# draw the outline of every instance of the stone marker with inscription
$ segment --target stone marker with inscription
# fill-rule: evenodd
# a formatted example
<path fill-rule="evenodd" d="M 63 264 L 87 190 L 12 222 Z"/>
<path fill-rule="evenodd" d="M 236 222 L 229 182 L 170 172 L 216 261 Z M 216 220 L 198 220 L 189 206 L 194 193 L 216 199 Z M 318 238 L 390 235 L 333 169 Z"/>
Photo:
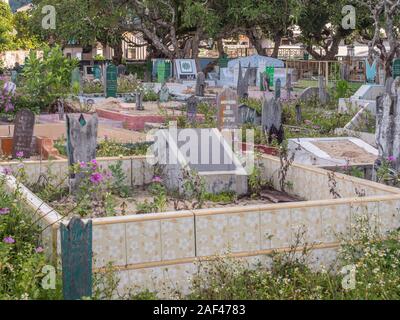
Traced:
<path fill-rule="evenodd" d="M 31 110 L 27 109 L 21 109 L 17 114 L 14 123 L 13 148 L 12 155 L 14 159 L 22 157 L 25 158 L 30 158 L 31 154 L 31 148 L 34 130 L 35 119 L 35 115 Z"/>
<path fill-rule="evenodd" d="M 107 98 L 111 97 L 116 98 L 117 96 L 117 86 L 118 88 L 117 81 L 117 68 L 115 65 L 111 64 L 107 67 L 106 76 L 106 96 Z"/>
<path fill-rule="evenodd" d="M 191 123 L 195 122 L 197 115 L 198 109 L 198 105 L 199 101 L 193 94 L 187 101 L 187 118 Z"/>
<path fill-rule="evenodd" d="M 239 120 L 239 116 L 237 98 L 237 94 L 232 89 L 227 88 L 223 92 L 219 94 L 217 101 L 218 109 L 218 127 L 220 130 L 225 129 L 232 129 L 237 127 Z"/>
<path fill-rule="evenodd" d="M 281 80 L 279 79 L 277 79 L 275 86 L 275 99 L 277 100 L 281 98 Z"/>

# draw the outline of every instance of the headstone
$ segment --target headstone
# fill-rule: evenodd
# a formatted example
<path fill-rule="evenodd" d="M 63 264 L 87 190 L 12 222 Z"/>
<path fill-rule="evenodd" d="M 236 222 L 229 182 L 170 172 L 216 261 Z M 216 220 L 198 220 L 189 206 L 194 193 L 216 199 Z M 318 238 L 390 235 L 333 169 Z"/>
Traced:
<path fill-rule="evenodd" d="M 35 115 L 31 110 L 27 109 L 21 109 L 17 114 L 14 123 L 13 148 L 12 154 L 13 158 L 20 158 L 23 152 L 22 158 L 30 158 L 31 154 L 31 148 L 34 130 L 35 119 Z"/>
<path fill-rule="evenodd" d="M 90 220 L 86 223 L 78 216 L 74 216 L 70 221 L 67 227 L 63 222 L 60 227 L 61 241 L 62 275 L 63 279 L 63 298 L 66 300 L 79 300 L 85 297 L 92 297 L 92 254 L 92 221 Z"/>
<path fill-rule="evenodd" d="M 168 87 L 166 83 L 164 83 L 161 88 L 159 95 L 159 100 L 161 103 L 165 103 L 169 101 L 169 91 Z"/>
<path fill-rule="evenodd" d="M 161 83 L 165 82 L 166 74 L 166 65 L 164 60 L 159 60 L 157 64 L 157 82 Z"/>
<path fill-rule="evenodd" d="M 142 111 L 144 110 L 143 101 L 143 93 L 138 91 L 137 93 L 136 91 L 136 108 L 138 111 Z"/>
<path fill-rule="evenodd" d="M 292 74 L 290 73 L 287 74 L 286 84 L 286 88 L 288 100 L 291 100 L 291 93 L 293 89 L 292 86 Z"/>
<path fill-rule="evenodd" d="M 187 119 L 192 123 L 196 121 L 199 100 L 193 95 L 187 100 Z"/>
<path fill-rule="evenodd" d="M 94 78 L 100 80 L 101 80 L 101 73 L 102 75 L 101 69 L 99 65 L 95 65 L 94 68 Z"/>
<path fill-rule="evenodd" d="M 265 72 L 268 77 L 269 84 L 271 87 L 274 83 L 275 72 L 275 68 L 273 67 L 266 67 L 266 68 Z"/>
<path fill-rule="evenodd" d="M 64 120 L 64 104 L 62 99 L 58 99 L 57 102 L 57 107 L 59 116 L 59 120 Z"/>
<path fill-rule="evenodd" d="M 90 115 L 88 114 L 67 114 L 66 118 L 67 134 L 67 146 L 69 165 L 70 167 L 79 162 L 88 162 L 96 158 L 96 157 L 98 122 L 97 114 Z M 72 193 L 79 188 L 79 184 L 82 177 L 78 175 L 72 174 L 70 177 L 70 187 Z"/>
<path fill-rule="evenodd" d="M 296 122 L 297 124 L 301 124 L 302 122 L 302 116 L 301 105 L 297 104 L 295 107 L 296 115 Z"/>
<path fill-rule="evenodd" d="M 256 124 L 257 113 L 255 109 L 251 108 L 246 105 L 241 105 L 239 108 L 239 123 L 243 124 L 248 123 L 252 124 Z"/>
<path fill-rule="evenodd" d="M 281 98 L 281 80 L 279 79 L 277 79 L 275 86 L 275 99 L 277 100 Z"/>
<path fill-rule="evenodd" d="M 313 87 L 308 87 L 301 93 L 298 99 L 302 102 L 306 102 L 310 100 L 317 99 L 318 99 L 319 95 L 319 88 Z"/>
<path fill-rule="evenodd" d="M 205 88 L 206 84 L 205 80 L 205 76 L 203 72 L 199 72 L 197 75 L 196 85 L 195 94 L 197 96 L 204 97 L 205 93 Z"/>
<path fill-rule="evenodd" d="M 14 70 L 12 70 L 11 73 L 11 82 L 12 82 L 16 84 L 17 84 L 18 80 L 18 72 Z"/>
<path fill-rule="evenodd" d="M 282 122 L 282 106 L 280 102 L 273 98 L 271 99 L 265 99 L 263 103 L 262 114 L 262 126 L 265 133 L 268 138 L 268 142 L 271 143 L 275 139 L 281 144 L 284 139 L 284 132 Z"/>
<path fill-rule="evenodd" d="M 243 72 L 242 67 L 240 61 L 239 63 L 239 70 L 237 88 L 237 93 L 240 99 L 241 98 L 247 98 L 248 96 L 249 81 L 250 73 L 250 63 L 245 73 L 244 78 L 243 76 Z"/>
<path fill-rule="evenodd" d="M 107 67 L 106 74 L 106 96 L 107 98 L 111 97 L 116 98 L 117 96 L 117 85 L 118 87 L 117 80 L 117 68 L 115 65 L 111 64 Z"/>
<path fill-rule="evenodd" d="M 175 62 L 177 74 L 177 80 L 195 80 L 197 75 L 197 70 L 196 63 L 194 59 L 176 59 Z"/>
<path fill-rule="evenodd" d="M 126 74 L 126 70 L 127 70 L 126 66 L 122 64 L 118 65 L 117 69 L 118 77 L 122 76 Z"/>
<path fill-rule="evenodd" d="M 326 104 L 328 101 L 326 88 L 326 84 L 324 76 L 319 76 L 318 79 L 319 87 L 318 85 L 319 93 L 319 99 L 322 104 Z"/>
<path fill-rule="evenodd" d="M 218 127 L 220 130 L 225 129 L 232 129 L 237 127 L 239 119 L 238 108 L 237 98 L 237 94 L 233 90 L 226 88 L 223 92 L 219 94 L 217 101 L 218 109 Z"/>
<path fill-rule="evenodd" d="M 400 59 L 395 59 L 393 63 L 393 79 L 397 79 L 395 78 L 400 77 Z"/>

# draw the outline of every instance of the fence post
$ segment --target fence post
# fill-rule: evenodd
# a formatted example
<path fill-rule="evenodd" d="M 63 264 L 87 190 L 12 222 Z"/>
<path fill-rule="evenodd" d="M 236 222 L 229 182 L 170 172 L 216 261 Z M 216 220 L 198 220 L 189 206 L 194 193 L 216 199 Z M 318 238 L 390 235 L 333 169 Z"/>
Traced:
<path fill-rule="evenodd" d="M 79 216 L 74 216 L 70 221 L 68 226 L 61 224 L 61 246 L 62 264 L 63 286 L 63 294 L 65 300 L 78 300 L 83 298 L 81 297 L 92 297 L 92 221 L 90 220 L 85 224 Z"/>

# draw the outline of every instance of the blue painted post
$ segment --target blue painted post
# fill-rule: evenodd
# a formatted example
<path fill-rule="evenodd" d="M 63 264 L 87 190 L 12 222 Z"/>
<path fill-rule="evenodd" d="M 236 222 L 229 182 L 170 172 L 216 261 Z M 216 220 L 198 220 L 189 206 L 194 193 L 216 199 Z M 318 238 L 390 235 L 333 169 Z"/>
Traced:
<path fill-rule="evenodd" d="M 69 223 L 68 226 L 61 224 L 61 247 L 62 263 L 63 285 L 63 294 L 65 300 L 79 300 L 85 297 L 92 297 L 92 220 L 85 224 L 79 216 L 74 216 Z"/>

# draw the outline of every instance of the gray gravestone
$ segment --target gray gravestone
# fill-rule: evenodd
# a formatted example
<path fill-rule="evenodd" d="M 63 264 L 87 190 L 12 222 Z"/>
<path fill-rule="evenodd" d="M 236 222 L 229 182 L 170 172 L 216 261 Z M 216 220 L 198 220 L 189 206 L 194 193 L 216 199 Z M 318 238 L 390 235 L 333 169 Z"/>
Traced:
<path fill-rule="evenodd" d="M 69 114 L 66 116 L 67 134 L 67 146 L 69 165 L 72 166 L 77 163 L 82 162 L 86 162 L 96 159 L 97 138 L 98 124 L 98 119 L 97 114 L 92 115 L 86 114 Z M 72 174 L 70 178 L 70 188 L 72 192 L 78 189 L 81 176 Z"/>
<path fill-rule="evenodd" d="M 59 99 L 57 101 L 57 107 L 58 111 L 57 109 L 59 116 L 59 120 L 64 120 L 65 111 L 64 110 L 64 105 L 63 100 Z"/>
<path fill-rule="evenodd" d="M 252 124 L 256 124 L 257 114 L 256 110 L 247 106 L 248 105 L 241 105 L 239 108 L 239 123 L 243 124 L 248 123 Z"/>
<path fill-rule="evenodd" d="M 218 127 L 220 130 L 226 128 L 232 129 L 237 127 L 239 122 L 238 105 L 237 100 L 237 94 L 231 89 L 228 88 L 218 95 L 217 103 L 218 109 Z"/>
<path fill-rule="evenodd" d="M 279 79 L 277 79 L 275 86 L 275 99 L 277 100 L 281 98 L 281 80 Z"/>
<path fill-rule="evenodd" d="M 144 110 L 143 101 L 143 96 L 142 92 L 136 92 L 136 108 L 138 111 L 142 111 Z"/>
<path fill-rule="evenodd" d="M 197 75 L 196 86 L 195 91 L 195 95 L 198 96 L 204 97 L 205 93 L 205 88 L 206 84 L 205 80 L 205 76 L 203 72 L 199 72 Z"/>
<path fill-rule="evenodd" d="M 240 62 L 239 64 L 239 70 L 237 88 L 237 94 L 239 97 L 240 98 L 247 98 L 248 96 L 249 83 L 250 73 L 250 63 L 245 73 L 244 78 L 243 76 L 243 72 L 242 67 Z"/>
<path fill-rule="evenodd" d="M 265 99 L 263 103 L 262 114 L 262 126 L 265 133 L 268 138 L 270 144 L 272 142 L 273 138 L 277 139 L 279 143 L 282 143 L 283 139 L 282 113 L 282 106 L 280 102 L 273 98 L 271 99 Z"/>
<path fill-rule="evenodd" d="M 126 70 L 127 70 L 126 66 L 122 64 L 118 65 L 117 69 L 118 77 L 122 76 L 126 74 Z"/>
<path fill-rule="evenodd" d="M 30 158 L 31 154 L 31 148 L 34 130 L 35 119 L 35 115 L 31 110 L 27 109 L 21 109 L 17 114 L 14 123 L 13 147 L 12 154 L 13 158 L 19 158 L 21 151 L 23 154 L 22 158 Z"/>
<path fill-rule="evenodd" d="M 299 101 L 304 102 L 315 99 L 318 99 L 319 95 L 319 89 L 315 87 L 310 87 L 308 88 L 307 88 L 301 93 L 299 97 Z"/>
<path fill-rule="evenodd" d="M 291 73 L 288 73 L 286 83 L 286 87 L 288 100 L 292 99 L 291 98 L 291 91 L 293 90 L 292 87 L 292 77 Z"/>
<path fill-rule="evenodd" d="M 296 116 L 296 122 L 297 124 L 301 124 L 302 122 L 302 117 L 301 104 L 300 106 L 299 104 L 295 106 Z"/>
<path fill-rule="evenodd" d="M 197 115 L 198 105 L 199 101 L 195 96 L 191 96 L 187 101 L 187 118 L 191 123 L 195 122 Z"/>
<path fill-rule="evenodd" d="M 165 103 L 169 101 L 169 90 L 166 84 L 167 83 L 164 83 L 161 88 L 159 95 L 159 100 L 161 103 Z"/>
<path fill-rule="evenodd" d="M 326 104 L 328 101 L 327 93 L 326 88 L 325 78 L 323 76 L 319 76 L 318 79 L 319 87 L 318 85 L 319 93 L 319 99 L 322 104 Z"/>

